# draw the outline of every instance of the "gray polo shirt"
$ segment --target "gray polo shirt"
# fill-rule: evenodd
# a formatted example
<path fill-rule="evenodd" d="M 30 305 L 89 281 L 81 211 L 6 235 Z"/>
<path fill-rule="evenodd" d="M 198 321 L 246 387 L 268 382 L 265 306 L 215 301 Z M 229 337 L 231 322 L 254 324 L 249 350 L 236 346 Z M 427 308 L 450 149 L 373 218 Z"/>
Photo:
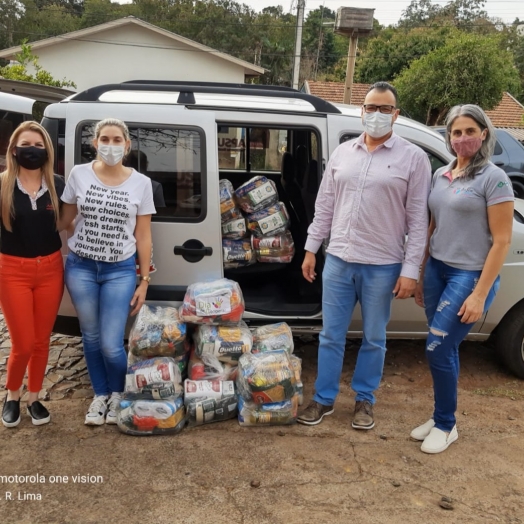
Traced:
<path fill-rule="evenodd" d="M 436 228 L 430 240 L 430 253 L 432 257 L 458 269 L 471 270 L 482 270 L 489 251 L 493 243 L 488 222 L 487 207 L 515 199 L 510 179 L 503 170 L 489 162 L 473 179 L 467 180 L 459 178 L 453 180 L 451 175 L 452 163 L 437 170 L 433 176 L 428 208 L 435 220 Z"/>

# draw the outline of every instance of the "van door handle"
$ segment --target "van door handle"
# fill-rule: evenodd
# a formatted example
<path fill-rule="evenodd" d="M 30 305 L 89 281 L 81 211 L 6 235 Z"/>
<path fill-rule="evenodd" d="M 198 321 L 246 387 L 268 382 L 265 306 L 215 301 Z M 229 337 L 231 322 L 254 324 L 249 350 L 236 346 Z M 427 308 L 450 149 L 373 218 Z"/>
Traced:
<path fill-rule="evenodd" d="M 493 163 L 497 166 L 501 167 L 504 166 L 504 162 L 502 161 L 497 162 Z"/>
<path fill-rule="evenodd" d="M 190 239 L 181 246 L 174 246 L 174 254 L 178 256 L 182 256 L 185 260 L 189 262 L 194 263 L 201 261 L 205 256 L 212 256 L 213 252 L 213 248 L 204 246 L 204 244 L 198 240 L 194 239 Z"/>

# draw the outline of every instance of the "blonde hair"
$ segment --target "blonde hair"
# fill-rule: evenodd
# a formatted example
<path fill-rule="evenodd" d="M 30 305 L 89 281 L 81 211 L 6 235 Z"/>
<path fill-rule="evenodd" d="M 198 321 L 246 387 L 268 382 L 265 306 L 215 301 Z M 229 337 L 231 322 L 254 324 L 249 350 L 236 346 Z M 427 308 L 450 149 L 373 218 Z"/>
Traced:
<path fill-rule="evenodd" d="M 6 170 L 0 174 L 1 191 L 0 204 L 0 216 L 4 226 L 9 232 L 12 232 L 12 225 L 11 221 L 15 218 L 14 199 L 14 190 L 17 178 L 20 171 L 20 166 L 14 153 L 14 150 L 21 134 L 27 131 L 32 131 L 41 135 L 47 152 L 47 159 L 41 169 L 42 175 L 47 185 L 55 217 L 55 223 L 57 223 L 59 218 L 59 200 L 56 191 L 54 181 L 54 151 L 52 143 L 48 133 L 40 124 L 34 121 L 26 121 L 19 125 L 15 130 L 11 136 L 6 156 Z"/>
<path fill-rule="evenodd" d="M 96 124 L 95 131 L 95 137 L 97 140 L 100 136 L 101 132 L 104 127 L 111 126 L 117 127 L 121 130 L 125 140 L 130 140 L 130 135 L 129 130 L 126 124 L 122 121 L 118 119 L 112 118 L 107 118 L 100 121 Z"/>

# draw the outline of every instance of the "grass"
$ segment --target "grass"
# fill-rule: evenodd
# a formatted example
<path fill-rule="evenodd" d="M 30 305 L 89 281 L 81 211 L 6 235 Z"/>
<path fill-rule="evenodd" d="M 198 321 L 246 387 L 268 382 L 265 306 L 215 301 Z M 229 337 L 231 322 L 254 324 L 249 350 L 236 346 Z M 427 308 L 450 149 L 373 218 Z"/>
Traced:
<path fill-rule="evenodd" d="M 523 383 L 518 381 L 513 381 L 500 386 L 496 386 L 484 388 L 478 388 L 471 391 L 475 394 L 485 396 L 500 397 L 504 397 L 514 399 L 524 399 L 524 390 L 522 390 Z"/>

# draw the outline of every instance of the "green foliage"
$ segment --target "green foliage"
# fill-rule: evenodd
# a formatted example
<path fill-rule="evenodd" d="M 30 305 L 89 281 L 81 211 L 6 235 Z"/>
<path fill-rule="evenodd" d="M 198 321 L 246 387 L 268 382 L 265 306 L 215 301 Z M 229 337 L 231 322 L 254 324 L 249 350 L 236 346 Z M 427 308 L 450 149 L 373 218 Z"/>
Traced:
<path fill-rule="evenodd" d="M 413 61 L 442 46 L 451 35 L 457 34 L 457 30 L 450 26 L 433 28 L 416 28 L 406 31 L 390 27 L 380 32 L 378 36 L 369 42 L 367 48 L 358 58 L 356 68 L 355 77 L 358 82 L 371 83 L 378 81 L 391 81 Z"/>
<path fill-rule="evenodd" d="M 513 55 L 500 47 L 500 37 L 463 33 L 458 33 L 447 41 L 445 45 L 412 62 L 409 68 L 403 71 L 394 81 L 399 93 L 401 106 L 413 117 L 430 125 L 440 124 L 451 107 L 458 104 L 470 103 L 477 104 L 487 110 L 494 108 L 500 101 L 505 90 L 516 94 L 521 90 L 517 71 L 514 66 Z"/>
<path fill-rule="evenodd" d="M 243 4 L 241 0 L 132 0 L 128 5 L 109 0 L 0 0 L 0 47 L 7 47 L 94 26 L 131 15 L 180 35 L 260 66 L 269 71 L 255 82 L 289 86 L 291 81 L 297 18 L 280 5 L 265 8 L 258 12 Z M 443 48 L 462 34 L 499 35 L 494 39 L 502 57 L 512 52 L 522 87 L 524 84 L 524 37 L 517 32 L 518 19 L 513 25 L 500 24 L 487 18 L 483 0 L 453 0 L 437 3 L 433 0 L 412 0 L 397 26 L 383 27 L 374 19 L 374 32 L 366 38 L 359 38 L 355 78 L 356 82 L 392 81 L 404 75 L 416 61 Z M 325 7 L 309 11 L 304 25 L 301 72 L 301 81 L 308 79 L 344 81 L 346 72 L 348 38 L 334 34 L 333 25 L 336 15 L 333 10 Z M 24 66 L 14 66 L 7 74 L 26 78 L 39 76 L 46 82 L 58 82 L 45 76 L 45 71 L 37 70 L 32 76 Z M 479 82 L 492 83 L 487 77 Z M 514 89 L 511 94 L 519 96 Z"/>
<path fill-rule="evenodd" d="M 65 79 L 61 80 L 54 79 L 49 72 L 43 69 L 38 63 L 38 57 L 32 53 L 31 46 L 24 42 L 21 51 L 16 57 L 18 64 L 7 66 L 0 68 L 0 76 L 6 79 L 22 81 L 57 87 L 71 87 L 76 88 L 76 84 Z M 36 72 L 32 75 L 27 69 L 28 66 L 32 66 Z"/>
<path fill-rule="evenodd" d="M 451 0 L 446 4 L 436 4 L 429 0 L 412 0 L 409 5 L 403 13 L 398 27 L 411 28 L 425 26 L 433 26 L 441 24 L 451 25 L 464 30 L 474 30 L 476 26 L 481 25 L 481 21 L 487 21 L 488 17 L 487 12 L 483 10 L 485 4 L 485 0 Z"/>

